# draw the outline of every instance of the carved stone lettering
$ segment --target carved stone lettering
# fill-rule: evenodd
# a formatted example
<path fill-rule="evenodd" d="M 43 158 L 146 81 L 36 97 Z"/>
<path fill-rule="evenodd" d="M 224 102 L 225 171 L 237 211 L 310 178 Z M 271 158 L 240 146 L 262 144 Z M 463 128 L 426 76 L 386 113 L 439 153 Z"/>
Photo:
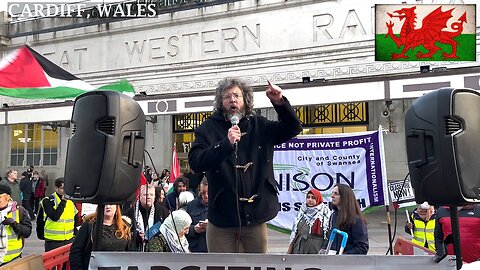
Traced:
<path fill-rule="evenodd" d="M 342 14 L 335 14 L 336 21 L 333 15 L 329 13 L 319 14 L 313 16 L 313 42 L 317 42 L 323 40 L 341 39 L 348 40 L 357 39 L 368 35 L 355 9 L 350 9 L 347 13 L 343 20 L 343 24 L 338 24 L 338 18 L 343 18 Z"/>
<path fill-rule="evenodd" d="M 191 57 L 192 57 L 194 52 L 193 51 L 194 48 L 193 43 L 194 39 L 198 38 L 199 33 L 189 33 L 187 34 L 183 34 L 182 37 L 186 37 L 188 40 L 187 46 L 188 48 L 188 56 Z"/>
<path fill-rule="evenodd" d="M 316 42 L 319 40 L 324 39 L 333 39 L 332 35 L 330 33 L 327 29 L 332 25 L 334 20 L 332 15 L 330 14 L 320 14 L 318 15 L 314 15 L 313 18 L 313 41 Z"/>
<path fill-rule="evenodd" d="M 178 41 L 179 43 L 179 39 L 177 36 L 173 36 L 168 39 L 168 47 L 172 50 L 167 51 L 167 55 L 171 57 L 175 57 L 178 54 L 179 50 Z"/>
<path fill-rule="evenodd" d="M 345 21 L 339 36 L 342 39 L 347 38 L 350 37 L 354 37 L 358 35 L 362 35 L 362 36 L 366 35 L 366 32 L 355 10 L 351 9 L 353 10 L 349 10 Z M 346 33 L 347 34 L 349 35 L 346 37 Z"/>
<path fill-rule="evenodd" d="M 157 36 L 142 40 L 125 41 L 125 49 L 129 60 L 129 64 L 137 65 L 148 64 L 155 64 L 163 62 L 188 60 L 192 58 L 202 59 L 206 56 L 214 56 L 220 54 L 236 54 L 261 48 L 260 24 L 255 24 L 254 27 L 245 25 L 234 27 L 228 27 L 216 29 L 209 29 L 198 32 L 189 32 L 175 35 Z"/>
<path fill-rule="evenodd" d="M 142 62 L 144 46 L 146 42 L 146 40 L 142 40 L 140 41 L 136 40 L 130 43 L 133 43 L 131 48 L 129 42 L 125 42 L 125 46 L 127 51 L 128 58 L 129 56 L 130 63 L 134 62 L 135 56 L 138 57 L 138 61 L 141 62 Z M 141 43 L 140 45 L 138 44 Z"/>
<path fill-rule="evenodd" d="M 87 53 L 88 49 L 85 47 L 81 48 L 76 48 L 75 47 L 74 52 L 78 57 L 77 56 L 78 65 L 78 69 L 79 71 L 83 71 L 86 66 Z"/>
<path fill-rule="evenodd" d="M 212 31 L 207 31 L 201 32 L 201 36 L 202 42 L 201 41 L 202 54 L 214 53 L 218 53 L 219 42 L 218 37 L 218 30 L 210 30 Z"/>
<path fill-rule="evenodd" d="M 244 48 L 243 48 L 245 51 L 248 45 L 250 43 L 246 41 L 250 40 L 253 41 L 259 49 L 261 47 L 260 38 L 260 24 L 256 24 L 255 27 L 255 35 L 252 31 L 248 26 L 242 26 L 242 29 L 244 37 L 243 41 L 244 43 Z"/>
<path fill-rule="evenodd" d="M 233 52 L 237 52 L 238 50 L 237 46 L 236 46 L 234 41 L 236 40 L 239 34 L 239 33 L 238 29 L 234 28 L 224 28 L 226 29 L 222 29 L 221 33 L 222 37 L 221 41 L 221 51 L 223 54 L 226 50 L 226 46 L 228 45 L 228 46 Z"/>
<path fill-rule="evenodd" d="M 71 69 L 69 57 L 68 53 L 65 49 L 65 51 L 63 51 L 60 61 L 60 65 L 64 68 L 68 69 L 69 70 Z"/>
<path fill-rule="evenodd" d="M 157 38 L 152 38 L 148 40 L 149 42 L 149 58 L 152 59 L 161 59 L 165 58 L 165 52 L 162 51 L 162 48 L 164 51 L 162 44 L 164 44 L 165 39 L 164 37 L 161 37 Z"/>

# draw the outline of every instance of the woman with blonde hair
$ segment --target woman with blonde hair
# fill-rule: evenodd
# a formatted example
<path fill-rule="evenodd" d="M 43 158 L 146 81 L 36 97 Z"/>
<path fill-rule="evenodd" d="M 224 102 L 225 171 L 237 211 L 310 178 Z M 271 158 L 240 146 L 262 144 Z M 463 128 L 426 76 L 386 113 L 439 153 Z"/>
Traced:
<path fill-rule="evenodd" d="M 122 216 L 119 205 L 105 205 L 104 216 L 102 230 L 102 237 L 99 251 L 126 251 L 130 249 L 131 245 L 131 235 L 130 226 L 131 226 L 129 218 Z M 86 216 L 85 220 L 77 234 L 71 248 L 69 257 L 70 261 L 71 270 L 79 270 L 88 269 L 93 243 L 98 240 L 94 238 L 93 229 L 95 224 L 98 210 L 97 211 L 93 214 Z"/>

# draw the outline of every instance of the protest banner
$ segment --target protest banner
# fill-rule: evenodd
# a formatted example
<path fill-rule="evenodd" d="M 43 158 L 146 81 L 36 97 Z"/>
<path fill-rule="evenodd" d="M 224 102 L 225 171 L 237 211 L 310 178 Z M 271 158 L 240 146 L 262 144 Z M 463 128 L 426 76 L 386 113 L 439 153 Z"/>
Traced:
<path fill-rule="evenodd" d="M 314 188 L 320 191 L 326 203 L 331 202 L 331 192 L 334 186 L 339 183 L 349 184 L 353 190 L 362 209 L 372 206 L 388 205 L 387 193 L 386 174 L 382 132 L 378 131 L 357 133 L 304 136 L 299 136 L 285 143 L 275 146 L 274 163 L 274 172 L 279 194 L 280 211 L 275 219 L 271 220 L 268 224 L 285 229 L 291 229 L 299 208 L 305 200 L 306 194 L 309 190 Z"/>

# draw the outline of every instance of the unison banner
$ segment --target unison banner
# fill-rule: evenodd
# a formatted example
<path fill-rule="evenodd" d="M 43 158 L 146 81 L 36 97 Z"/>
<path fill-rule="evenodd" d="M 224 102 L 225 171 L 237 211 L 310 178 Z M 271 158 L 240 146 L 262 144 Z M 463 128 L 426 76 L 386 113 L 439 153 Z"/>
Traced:
<path fill-rule="evenodd" d="M 353 190 L 362 209 L 371 206 L 386 205 L 388 202 L 387 195 L 386 174 L 382 133 L 378 131 L 370 132 L 329 135 L 300 136 L 275 147 L 274 162 L 274 172 L 279 192 L 280 211 L 276 218 L 270 221 L 271 225 L 286 229 L 291 229 L 300 206 L 305 201 L 306 193 L 311 189 L 315 188 L 321 192 L 325 202 L 331 202 L 331 193 L 334 186 L 338 183 L 348 184 Z"/>

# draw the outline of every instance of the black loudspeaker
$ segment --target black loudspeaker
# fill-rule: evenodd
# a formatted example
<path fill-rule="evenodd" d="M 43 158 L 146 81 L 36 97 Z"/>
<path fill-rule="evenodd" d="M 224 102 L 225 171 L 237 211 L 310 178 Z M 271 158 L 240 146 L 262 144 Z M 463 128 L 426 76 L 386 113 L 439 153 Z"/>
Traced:
<path fill-rule="evenodd" d="M 72 118 L 72 135 L 68 142 L 65 172 L 65 192 L 68 198 L 76 202 L 83 202 L 109 204 L 122 203 L 136 191 L 139 186 L 145 140 L 145 116 L 138 103 L 128 96 L 112 91 L 92 91 L 77 97 L 74 103 Z"/>
<path fill-rule="evenodd" d="M 405 117 L 407 157 L 411 180 L 417 204 L 426 201 L 433 205 L 461 205 L 473 202 L 480 202 L 479 192 L 480 188 L 480 94 L 470 89 L 461 89 L 443 88 L 418 98 L 406 112 Z"/>

